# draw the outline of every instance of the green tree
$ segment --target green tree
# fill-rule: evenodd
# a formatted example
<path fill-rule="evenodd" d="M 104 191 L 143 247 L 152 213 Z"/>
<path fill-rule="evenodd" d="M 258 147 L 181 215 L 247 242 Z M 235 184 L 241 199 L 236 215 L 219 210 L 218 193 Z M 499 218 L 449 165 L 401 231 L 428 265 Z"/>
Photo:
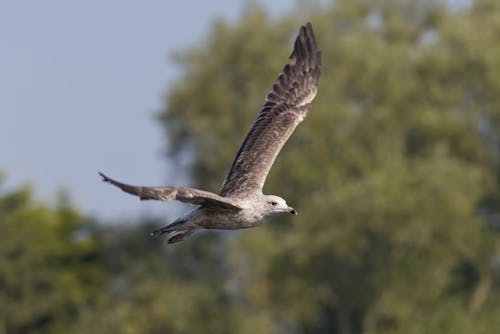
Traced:
<path fill-rule="evenodd" d="M 499 6 L 494 0 L 475 1 L 471 7 L 459 10 L 439 1 L 336 1 L 327 7 L 308 8 L 323 54 L 323 71 L 318 95 L 308 118 L 300 125 L 271 170 L 264 192 L 282 194 L 301 214 L 292 220 L 283 218 L 258 229 L 245 231 L 228 246 L 229 282 L 235 287 L 232 298 L 240 300 L 241 310 L 258 323 L 267 324 L 267 332 L 382 333 L 494 332 L 499 330 L 498 267 L 494 265 L 498 252 L 498 239 L 490 226 L 499 208 L 498 183 L 498 136 L 500 72 L 500 41 Z M 178 57 L 185 74 L 168 96 L 166 109 L 160 118 L 170 139 L 172 155 L 192 154 L 191 172 L 198 186 L 216 191 L 257 111 L 290 51 L 290 40 L 300 24 L 295 13 L 281 19 L 271 19 L 254 7 L 235 25 L 217 21 L 204 42 Z M 244 331 L 244 321 L 232 332 Z"/>
<path fill-rule="evenodd" d="M 168 247 L 161 239 L 151 239 L 148 235 L 152 228 L 162 223 L 154 219 L 143 219 L 132 224 L 110 225 L 101 229 L 99 233 L 105 244 L 103 265 L 107 270 L 107 285 L 97 306 L 84 310 L 75 329 L 76 333 L 234 333 L 246 318 L 228 284 L 228 270 L 223 247 L 213 234 L 195 235 L 193 244 L 189 243 L 180 244 L 176 247 Z M 252 328 L 258 328 L 254 323 Z"/>
<path fill-rule="evenodd" d="M 62 199 L 59 206 L 54 208 L 34 200 L 31 191 L 27 186 L 8 192 L 4 190 L 0 195 L 0 333 L 67 333 L 72 326 L 82 308 L 95 304 L 104 282 L 102 267 L 95 264 L 100 256 L 100 244 L 91 231 L 86 229 L 82 216 Z"/>

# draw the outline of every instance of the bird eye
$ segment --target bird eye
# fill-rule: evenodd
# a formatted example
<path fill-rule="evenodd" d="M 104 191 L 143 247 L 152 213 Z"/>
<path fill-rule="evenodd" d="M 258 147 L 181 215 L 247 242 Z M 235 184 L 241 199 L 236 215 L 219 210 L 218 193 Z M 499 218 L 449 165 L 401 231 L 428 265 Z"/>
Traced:
<path fill-rule="evenodd" d="M 276 206 L 278 203 L 276 201 L 272 201 L 269 203 L 273 206 Z"/>

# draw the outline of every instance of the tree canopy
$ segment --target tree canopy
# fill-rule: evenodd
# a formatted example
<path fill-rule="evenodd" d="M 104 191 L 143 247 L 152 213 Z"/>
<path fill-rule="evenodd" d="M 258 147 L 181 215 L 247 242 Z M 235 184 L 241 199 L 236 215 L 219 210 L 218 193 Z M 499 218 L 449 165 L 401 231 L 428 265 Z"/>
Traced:
<path fill-rule="evenodd" d="M 298 128 L 273 167 L 264 191 L 281 195 L 300 210 L 299 218 L 272 223 L 265 227 L 243 233 L 231 243 L 231 263 L 235 281 L 247 287 L 246 302 L 287 330 L 313 332 L 422 332 L 447 331 L 479 332 L 486 317 L 493 327 L 497 302 L 493 274 L 499 245 L 490 220 L 498 208 L 497 149 L 499 62 L 497 4 L 492 1 L 475 1 L 470 8 L 459 9 L 437 1 L 337 1 L 330 7 L 311 11 L 309 19 L 314 25 L 323 54 L 323 71 L 318 94 L 308 118 Z M 290 50 L 290 40 L 301 23 L 295 14 L 275 21 L 257 9 L 249 11 L 235 26 L 218 21 L 205 41 L 179 58 L 186 75 L 170 93 L 161 119 L 173 143 L 171 154 L 190 149 L 194 156 L 192 171 L 198 185 L 216 191 L 242 139 L 255 118 L 257 109 L 280 71 Z"/>
<path fill-rule="evenodd" d="M 30 188 L 24 187 L 13 191 L 2 192 L 0 196 L 0 333 L 63 333 L 68 331 L 78 317 L 78 311 L 82 308 L 93 306 L 104 285 L 106 279 L 103 267 L 99 264 L 101 246 L 98 239 L 91 231 L 84 228 L 84 220 L 80 214 L 61 200 L 59 207 L 51 209 L 48 205 L 34 201 Z"/>

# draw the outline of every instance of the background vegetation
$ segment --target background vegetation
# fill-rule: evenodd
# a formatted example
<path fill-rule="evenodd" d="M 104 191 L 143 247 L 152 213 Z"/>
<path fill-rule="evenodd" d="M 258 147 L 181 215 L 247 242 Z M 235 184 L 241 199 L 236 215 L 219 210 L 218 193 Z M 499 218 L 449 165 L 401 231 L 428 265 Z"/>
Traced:
<path fill-rule="evenodd" d="M 55 208 L 34 199 L 29 188 L 0 192 L 0 333 L 460 333 L 492 333 L 500 331 L 499 159 L 500 155 L 500 3 L 494 0 L 478 0 L 464 6 L 465 2 L 340 0 L 330 4 L 304 3 L 286 17 L 270 18 L 261 9 L 251 6 L 235 25 L 217 21 L 201 43 L 178 54 L 178 63 L 185 73 L 166 97 L 165 110 L 158 116 L 170 144 L 167 158 L 187 161 L 195 186 L 217 191 L 232 159 L 272 83 L 283 66 L 305 12 L 313 24 L 323 53 L 323 73 L 317 98 L 307 120 L 299 126 L 271 171 L 264 192 L 284 196 L 299 212 L 299 217 L 278 219 L 262 227 L 241 232 L 205 232 L 171 248 L 147 236 L 151 229 L 166 222 L 148 219 L 121 225 L 109 225 L 86 216 L 62 198 Z"/>

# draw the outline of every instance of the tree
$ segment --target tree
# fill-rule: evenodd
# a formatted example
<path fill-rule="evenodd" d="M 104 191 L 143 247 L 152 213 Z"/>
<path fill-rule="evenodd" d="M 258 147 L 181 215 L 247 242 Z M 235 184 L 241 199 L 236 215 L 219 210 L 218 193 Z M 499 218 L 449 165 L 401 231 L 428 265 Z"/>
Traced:
<path fill-rule="evenodd" d="M 247 313 L 270 324 L 269 332 L 381 333 L 490 332 L 500 329 L 496 314 L 499 310 L 497 268 L 491 264 L 498 255 L 498 241 L 489 223 L 498 210 L 498 99 L 500 60 L 497 2 L 484 0 L 458 11 L 440 1 L 336 1 L 328 8 L 309 9 L 323 54 L 323 71 L 318 94 L 310 114 L 287 144 L 270 173 L 265 191 L 282 195 L 301 212 L 295 220 L 282 219 L 261 228 L 244 232 L 230 244 L 231 283 L 238 287 L 232 297 L 241 300 Z M 254 7 L 234 26 L 218 20 L 204 42 L 178 57 L 185 74 L 168 96 L 166 109 L 160 117 L 172 145 L 170 155 L 193 154 L 192 175 L 198 186 L 216 191 L 245 133 L 253 121 L 265 94 L 274 81 L 290 51 L 290 39 L 300 26 L 295 14 L 274 21 Z M 478 37 L 477 31 L 489 32 Z"/>
<path fill-rule="evenodd" d="M 153 219 L 143 219 L 130 224 L 103 226 L 99 233 L 105 245 L 104 251 L 105 255 L 101 264 L 107 269 L 107 283 L 97 306 L 85 309 L 74 329 L 76 333 L 232 333 L 236 325 L 232 317 L 238 313 L 231 310 L 231 301 L 225 288 L 226 280 L 225 262 L 220 260 L 222 250 L 211 235 L 207 235 L 195 237 L 195 244 L 182 244 L 175 248 L 162 248 L 162 240 L 149 237 L 150 231 L 161 223 Z"/>
<path fill-rule="evenodd" d="M 27 186 L 10 192 L 2 191 L 0 198 L 0 333 L 67 333 L 77 319 L 82 308 L 92 306 L 96 301 L 103 286 L 104 280 L 102 267 L 95 265 L 101 255 L 99 241 L 85 226 L 85 221 L 76 210 L 60 201 L 60 206 L 53 208 L 34 200 L 31 191 Z"/>

